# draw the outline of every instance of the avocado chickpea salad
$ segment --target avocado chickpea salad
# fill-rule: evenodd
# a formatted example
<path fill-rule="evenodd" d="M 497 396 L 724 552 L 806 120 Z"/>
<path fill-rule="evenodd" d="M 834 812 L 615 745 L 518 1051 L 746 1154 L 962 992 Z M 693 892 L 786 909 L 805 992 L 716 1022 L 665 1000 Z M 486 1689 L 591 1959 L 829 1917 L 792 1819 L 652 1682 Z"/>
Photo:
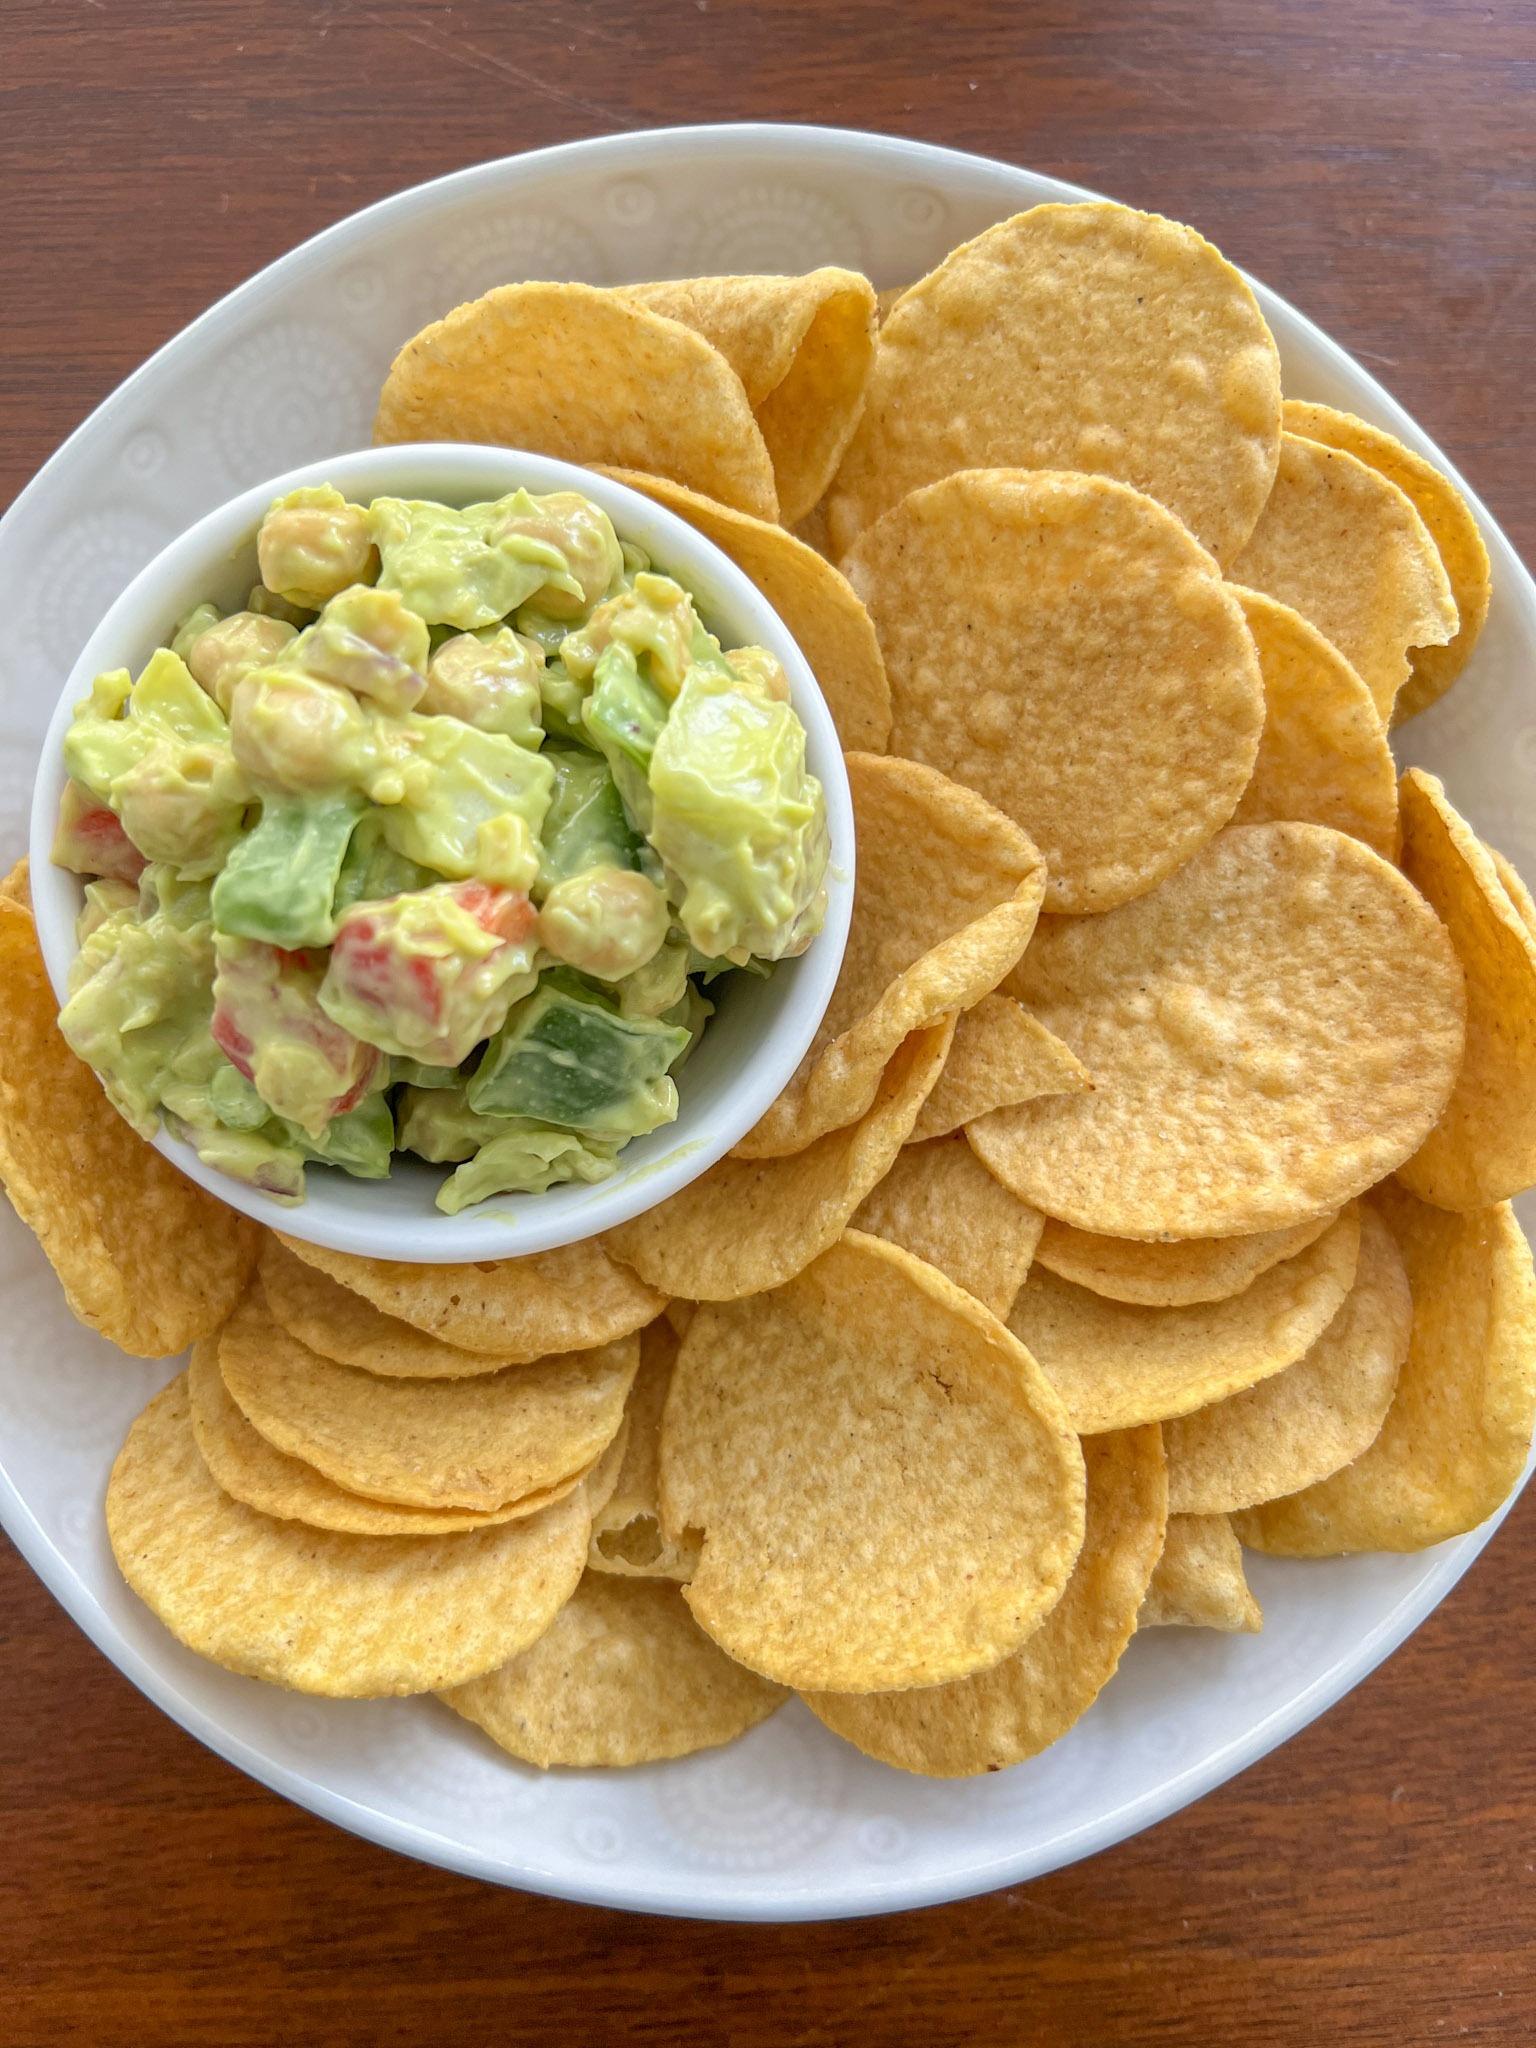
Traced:
<path fill-rule="evenodd" d="M 261 582 L 232 616 L 205 602 L 188 613 L 134 681 L 121 668 L 98 676 L 69 726 L 54 863 L 88 879 L 61 1030 L 124 1117 L 147 1137 L 162 1123 L 211 1166 L 290 1205 L 303 1200 L 308 1161 L 382 1179 L 396 1150 L 451 1167 L 436 1204 L 450 1215 L 489 1197 L 608 1177 L 625 1143 L 677 1117 L 677 1076 L 713 1011 L 710 991 L 730 972 L 762 975 L 812 943 L 826 912 L 827 814 L 781 665 L 763 648 L 721 650 L 683 587 L 618 537 L 605 511 L 576 491 L 464 506 L 383 497 L 363 507 L 328 486 L 294 491 L 271 505 L 256 539 Z"/>

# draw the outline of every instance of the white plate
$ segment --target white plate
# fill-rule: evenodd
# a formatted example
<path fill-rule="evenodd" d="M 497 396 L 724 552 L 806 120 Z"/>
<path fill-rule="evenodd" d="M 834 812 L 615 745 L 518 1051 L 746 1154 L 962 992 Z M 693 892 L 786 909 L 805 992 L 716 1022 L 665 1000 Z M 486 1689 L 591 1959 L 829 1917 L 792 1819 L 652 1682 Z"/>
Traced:
<path fill-rule="evenodd" d="M 197 1737 L 276 1790 L 388 1847 L 495 1881 L 611 1905 L 722 1918 L 793 1919 L 907 1908 L 1017 1882 L 1110 1845 L 1200 1796 L 1305 1725 L 1366 1674 L 1422 1621 L 1477 1555 L 1493 1527 L 1416 1557 L 1378 1556 L 1313 1564 L 1250 1560 L 1267 1625 L 1258 1639 L 1165 1629 L 1133 1642 L 1119 1674 L 1084 1721 L 1041 1759 L 978 1782 L 927 1783 L 863 1760 L 794 1704 L 732 1748 L 630 1773 L 540 1775 L 501 1758 L 474 1730 L 431 1701 L 346 1704 L 304 1699 L 226 1674 L 185 1653 L 126 1591 L 111 1560 L 100 1509 L 108 1467 L 133 1415 L 172 1368 L 128 1361 L 72 1324 L 41 1253 L 8 1212 L 0 1212 L 0 1517 L 39 1574 L 114 1663 Z M 43 469 L 0 524 L 0 858 L 20 853 L 37 746 L 58 685 L 98 619 L 135 571 L 182 526 L 261 476 L 366 441 L 376 389 L 398 343 L 456 301 L 521 275 L 600 281 L 850 264 L 884 284 L 908 281 L 985 224 L 1042 200 L 1086 196 L 1052 179 L 939 149 L 848 132 L 754 125 L 608 137 L 486 165 L 384 201 L 291 253 L 195 322 L 110 397 Z M 1405 753 L 1435 768 L 1480 828 L 1536 879 L 1536 589 L 1494 523 L 1478 508 L 1494 564 L 1494 607 L 1473 665 L 1446 701 L 1407 728 Z M 1305 319 L 1259 285 L 1292 394 L 1348 406 L 1441 461 L 1425 435 L 1363 370 Z"/>

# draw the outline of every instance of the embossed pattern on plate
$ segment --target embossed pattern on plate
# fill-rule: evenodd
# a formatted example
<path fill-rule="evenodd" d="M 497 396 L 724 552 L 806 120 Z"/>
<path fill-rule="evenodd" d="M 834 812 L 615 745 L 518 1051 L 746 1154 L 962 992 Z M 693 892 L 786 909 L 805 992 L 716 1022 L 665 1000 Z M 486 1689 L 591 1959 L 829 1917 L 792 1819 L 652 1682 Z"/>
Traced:
<path fill-rule="evenodd" d="M 622 1774 L 536 1773 L 499 1757 L 480 1734 L 434 1701 L 355 1703 L 303 1700 L 208 1667 L 177 1646 L 122 1586 L 106 1544 L 99 1508 L 113 1452 L 144 1399 L 176 1368 L 125 1360 L 73 1325 L 32 1239 L 0 1208 L 0 1519 L 65 1607 L 134 1682 L 209 1745 L 287 1796 L 390 1847 L 498 1882 L 629 1908 L 716 1917 L 792 1919 L 897 1909 L 1013 1883 L 1109 1845 L 1197 1797 L 1301 1727 L 1363 1676 L 1422 1620 L 1477 1555 L 1492 1528 L 1426 1554 L 1306 1564 L 1250 1560 L 1267 1627 L 1257 1639 L 1165 1629 L 1133 1642 L 1120 1673 L 1085 1720 L 1051 1751 L 1016 1770 L 975 1781 L 930 1784 L 867 1762 L 793 1705 L 727 1750 Z M 0 867 L 20 853 L 37 744 L 61 677 L 108 603 L 158 547 L 210 507 L 282 466 L 365 442 L 376 387 L 401 340 L 463 297 L 523 274 L 607 283 L 693 271 L 859 264 L 881 285 L 908 281 L 985 224 L 1041 200 L 1084 196 L 1074 188 L 1004 165 L 880 137 L 804 128 L 739 127 L 609 137 L 482 166 L 384 202 L 294 251 L 204 316 L 127 381 L 59 451 L 0 522 L 0 603 L 16 630 L 0 647 Z M 1457 689 L 1402 734 L 1403 755 L 1443 774 L 1455 801 L 1536 880 L 1536 588 L 1486 517 L 1496 590 L 1484 643 Z M 1431 443 L 1370 377 L 1291 308 L 1259 287 L 1293 393 L 1358 410 L 1439 460 Z"/>

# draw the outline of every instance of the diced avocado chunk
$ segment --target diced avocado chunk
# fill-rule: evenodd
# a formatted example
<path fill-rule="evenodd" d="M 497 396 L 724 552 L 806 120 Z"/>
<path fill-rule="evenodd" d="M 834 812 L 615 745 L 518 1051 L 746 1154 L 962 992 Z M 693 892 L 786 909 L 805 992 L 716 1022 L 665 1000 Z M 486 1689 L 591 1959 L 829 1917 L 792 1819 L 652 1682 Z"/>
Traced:
<path fill-rule="evenodd" d="M 513 1007 L 501 1029 L 491 1041 L 466 1089 L 471 1108 L 486 1114 L 515 1115 L 601 1135 L 628 1137 L 644 1133 L 676 1118 L 678 1094 L 666 1070 L 689 1042 L 688 1031 L 644 1018 L 623 1017 L 594 992 L 556 971 L 542 976 L 538 989 Z"/>
<path fill-rule="evenodd" d="M 601 755 L 582 749 L 550 749 L 544 756 L 554 772 L 554 789 L 543 825 L 538 895 L 588 868 L 603 866 L 632 870 L 638 866 L 639 839 L 629 826 L 612 774 Z"/>
<path fill-rule="evenodd" d="M 444 623 L 466 630 L 497 624 L 545 587 L 581 595 L 581 585 L 570 575 L 564 553 L 547 541 L 507 525 L 507 513 L 516 504 L 536 513 L 536 502 L 522 491 L 509 499 L 457 509 L 434 503 L 385 497 L 372 501 L 367 518 L 382 561 L 378 587 L 395 592 L 428 624 Z"/>
<path fill-rule="evenodd" d="M 657 740 L 648 774 L 653 814 L 646 834 L 673 879 L 678 919 L 692 945 L 703 955 L 740 961 L 753 954 L 773 961 L 803 949 L 819 928 L 824 914 L 828 838 L 820 783 L 805 770 L 805 733 L 790 707 L 728 674 L 700 666 L 691 671 Z"/>
<path fill-rule="evenodd" d="M 498 1193 L 538 1193 L 563 1180 L 598 1181 L 613 1173 L 621 1140 L 587 1135 L 522 1118 L 482 1115 L 470 1108 L 462 1095 L 407 1089 L 402 1094 L 397 1114 L 400 1147 L 434 1163 L 462 1162 L 438 1192 L 437 1206 L 450 1215 Z"/>
<path fill-rule="evenodd" d="M 236 844 L 212 888 L 214 924 L 221 932 L 261 940 L 286 949 L 328 945 L 335 935 L 335 899 L 344 862 L 364 803 L 358 794 L 345 792 L 306 798 L 275 794 L 264 800 L 260 822 Z"/>
<path fill-rule="evenodd" d="M 71 777 L 116 813 L 132 843 L 150 860 L 165 861 L 204 877 L 217 872 L 239 835 L 251 790 L 231 751 L 228 721 L 170 648 L 160 648 L 131 687 L 125 670 L 97 677 L 90 696 L 78 705 L 64 741 L 64 762 Z"/>

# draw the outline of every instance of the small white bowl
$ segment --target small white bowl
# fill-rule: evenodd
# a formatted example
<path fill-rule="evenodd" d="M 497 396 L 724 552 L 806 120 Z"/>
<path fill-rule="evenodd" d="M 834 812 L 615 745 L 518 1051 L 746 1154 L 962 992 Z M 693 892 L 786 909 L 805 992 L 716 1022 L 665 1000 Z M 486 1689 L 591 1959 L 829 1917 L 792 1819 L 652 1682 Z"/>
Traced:
<path fill-rule="evenodd" d="M 41 949 L 54 990 L 64 999 L 84 885 L 49 860 L 63 782 L 62 741 L 76 703 L 99 671 L 126 666 L 136 674 L 185 610 L 205 597 L 233 609 L 258 578 L 254 536 L 270 501 L 297 486 L 330 483 L 357 501 L 390 494 L 463 504 L 501 496 L 523 485 L 535 493 L 579 489 L 607 511 L 617 531 L 688 587 L 723 646 L 762 644 L 782 662 L 806 733 L 808 764 L 825 789 L 831 850 L 826 925 L 806 954 L 781 964 L 769 980 L 733 975 L 679 1083 L 678 1120 L 625 1146 L 613 1177 L 594 1185 L 567 1184 L 540 1195 L 501 1195 L 453 1218 L 436 1210 L 433 1196 L 448 1170 L 398 1155 L 388 1181 L 362 1181 L 323 1165 L 309 1167 L 307 1201 L 290 1208 L 205 1166 L 188 1145 L 163 1132 L 153 1141 L 164 1156 L 207 1190 L 261 1222 L 333 1250 L 413 1262 L 489 1261 L 547 1250 L 612 1228 L 670 1196 L 713 1164 L 752 1127 L 791 1078 L 828 1005 L 845 948 L 853 897 L 854 827 L 847 778 L 836 730 L 809 668 L 784 624 L 739 568 L 683 520 L 626 487 L 563 461 L 505 449 L 454 444 L 418 444 L 357 451 L 306 464 L 240 495 L 201 519 L 150 562 L 109 610 L 72 669 L 46 735 L 33 801 L 30 848 L 33 900 Z"/>

